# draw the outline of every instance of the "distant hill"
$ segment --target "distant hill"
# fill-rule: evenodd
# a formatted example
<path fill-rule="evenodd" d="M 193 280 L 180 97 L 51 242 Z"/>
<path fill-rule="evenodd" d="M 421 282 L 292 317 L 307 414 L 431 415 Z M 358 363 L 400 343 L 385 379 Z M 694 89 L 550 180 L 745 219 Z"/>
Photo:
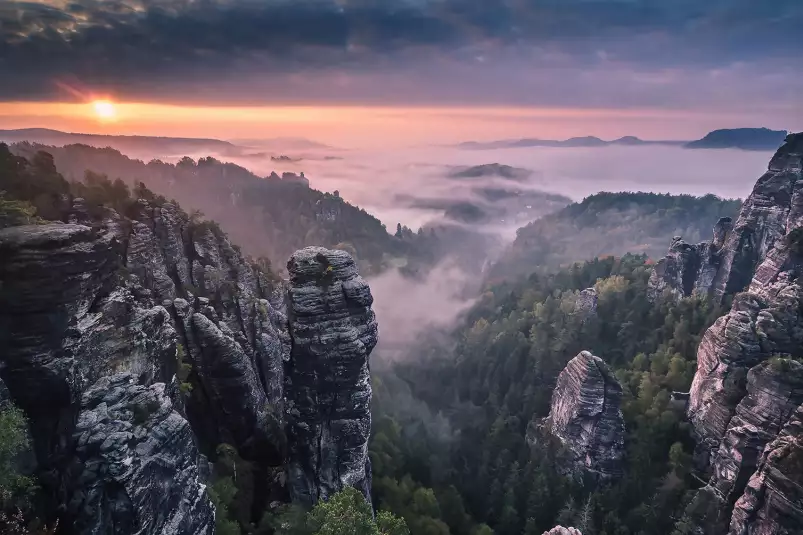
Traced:
<path fill-rule="evenodd" d="M 710 132 L 701 139 L 687 143 L 683 147 L 694 149 L 712 149 L 735 148 L 745 150 L 775 150 L 782 145 L 788 133 L 784 130 L 772 130 L 765 128 L 739 128 L 735 129 L 721 129 Z"/>
<path fill-rule="evenodd" d="M 628 145 L 632 146 L 641 145 L 683 145 L 685 141 L 643 140 L 634 136 L 626 136 L 609 141 L 593 136 L 585 136 L 583 137 L 575 137 L 564 140 L 554 140 L 531 138 L 492 141 L 488 142 L 478 142 L 472 141 L 460 143 L 457 148 L 472 150 L 487 150 L 507 148 L 546 147 L 603 147 L 613 145 Z"/>
<path fill-rule="evenodd" d="M 268 150 L 314 150 L 318 149 L 335 150 L 335 147 L 304 138 L 286 137 L 275 137 L 277 138 L 255 139 L 232 139 L 231 142 L 237 145 L 252 148 L 258 148 Z"/>
<path fill-rule="evenodd" d="M 532 174 L 532 171 L 526 169 L 513 167 L 508 165 L 496 163 L 485 164 L 457 169 L 448 175 L 453 178 L 464 179 L 494 177 L 494 176 L 516 181 L 524 180 Z"/>
<path fill-rule="evenodd" d="M 175 164 L 154 160 L 147 162 L 131 158 L 112 148 L 97 148 L 86 145 L 70 145 L 58 147 L 21 143 L 10 146 L 13 153 L 31 159 L 40 150 L 51 153 L 57 167 L 67 180 L 81 180 L 87 171 L 106 175 L 112 180 L 119 178 L 131 188 L 142 182 L 152 191 L 176 200 L 188 210 L 199 210 L 208 218 L 219 222 L 224 230 L 250 254 L 283 261 L 299 248 L 310 245 L 330 247 L 346 244 L 355 254 L 366 274 L 381 271 L 390 257 L 408 257 L 417 245 L 417 235 L 403 240 L 390 234 L 378 219 L 334 194 L 326 193 L 310 188 L 304 176 L 290 173 L 260 177 L 240 166 L 207 157 L 196 160 L 186 157 Z"/>
<path fill-rule="evenodd" d="M 636 192 L 609 193 L 602 192 L 547 215 L 519 229 L 515 241 L 492 268 L 490 274 L 490 279 L 511 279 L 528 274 L 543 268 L 551 270 L 575 262 L 608 255 L 618 256 L 628 252 L 644 254 L 654 258 L 663 257 L 673 237 L 679 235 L 692 244 L 710 238 L 714 223 L 722 216 L 736 217 L 741 203 L 737 200 L 724 200 L 710 194 L 702 197 Z"/>
<path fill-rule="evenodd" d="M 11 144 L 26 141 L 39 144 L 53 146 L 62 146 L 76 144 L 82 144 L 100 148 L 110 147 L 127 154 L 138 156 L 144 154 L 155 156 L 180 155 L 203 152 L 221 155 L 233 155 L 240 154 L 244 149 L 229 142 L 216 139 L 139 136 L 105 135 L 61 132 L 56 130 L 40 128 L 28 128 L 30 129 L 0 130 L 0 142 Z"/>

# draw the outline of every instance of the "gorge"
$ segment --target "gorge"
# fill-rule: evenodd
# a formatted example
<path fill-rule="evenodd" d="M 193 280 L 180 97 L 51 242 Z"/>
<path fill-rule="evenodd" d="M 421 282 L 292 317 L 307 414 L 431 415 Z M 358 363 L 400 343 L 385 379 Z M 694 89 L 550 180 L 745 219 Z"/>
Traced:
<path fill-rule="evenodd" d="M 0 189 L 4 190 L 0 250 L 0 398 L 22 410 L 33 453 L 14 460 L 15 471 L 37 480 L 38 490 L 25 511 L 62 534 L 132 534 L 293 533 L 288 526 L 312 525 L 326 507 L 367 507 L 366 527 L 395 535 L 399 520 L 411 534 L 506 535 L 553 533 L 793 534 L 803 530 L 803 490 L 801 270 L 803 135 L 794 133 L 778 151 L 735 217 L 719 216 L 725 204 L 714 205 L 713 239 L 694 245 L 673 238 L 668 255 L 654 265 L 643 255 L 608 256 L 566 266 L 532 264 L 533 248 L 542 248 L 545 227 L 549 216 L 531 226 L 506 260 L 515 274 L 529 261 L 529 277 L 489 283 L 442 345 L 423 339 L 409 342 L 419 357 L 390 365 L 371 357 L 382 330 L 373 311 L 373 295 L 354 258 L 343 249 L 306 246 L 291 254 L 283 277 L 266 259 L 247 257 L 218 226 L 142 185 L 130 189 L 105 178 L 69 184 L 44 152 L 26 160 L 0 146 Z M 402 393 L 429 407 L 418 422 L 403 413 Z M 579 202 L 552 218 L 586 217 Z M 438 438 L 429 426 L 436 414 L 449 429 Z M 395 253 L 415 245 L 386 238 Z M 313 509 L 308 520 L 293 525 L 292 516 Z M 657 224 L 653 240 L 666 235 L 666 226 Z"/>

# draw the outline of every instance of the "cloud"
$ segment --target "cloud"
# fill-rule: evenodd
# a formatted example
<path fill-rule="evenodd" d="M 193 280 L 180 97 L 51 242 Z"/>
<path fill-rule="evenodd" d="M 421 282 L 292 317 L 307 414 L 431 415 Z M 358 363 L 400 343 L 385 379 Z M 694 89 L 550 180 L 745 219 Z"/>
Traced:
<path fill-rule="evenodd" d="M 481 80 L 503 68 L 547 72 L 595 67 L 628 66 L 634 73 L 670 69 L 723 69 L 740 62 L 772 68 L 782 65 L 798 68 L 803 41 L 803 5 L 797 0 L 762 1 L 748 0 L 520 0 L 50 0 L 30 1 L 6 0 L 0 7 L 0 100 L 62 97 L 65 85 L 81 92 L 99 92 L 170 99 L 179 94 L 206 100 L 224 88 L 227 78 L 242 82 L 233 96 L 246 100 L 273 100 L 315 94 L 303 86 L 335 78 L 339 83 L 328 87 L 333 99 L 356 92 L 348 77 L 365 75 L 400 76 L 423 84 L 408 98 L 442 101 L 445 97 L 425 82 L 431 72 Z M 453 96 L 460 100 L 502 100 L 494 92 L 472 92 L 470 84 Z M 289 79 L 294 74 L 297 82 L 281 84 L 270 78 Z"/>

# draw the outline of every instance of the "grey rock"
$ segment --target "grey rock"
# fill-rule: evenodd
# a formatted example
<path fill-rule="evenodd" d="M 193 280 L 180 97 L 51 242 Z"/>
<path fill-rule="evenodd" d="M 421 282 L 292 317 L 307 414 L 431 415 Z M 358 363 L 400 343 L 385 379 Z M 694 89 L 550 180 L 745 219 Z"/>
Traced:
<path fill-rule="evenodd" d="M 748 372 L 747 383 L 747 394 L 740 402 L 715 455 L 712 463 L 714 470 L 711 483 L 722 494 L 728 497 L 740 494 L 744 488 L 739 483 L 745 483 L 756 467 L 756 463 L 765 445 L 779 434 L 783 425 L 803 402 L 803 364 L 790 359 L 776 358 L 755 366 Z"/>
<path fill-rule="evenodd" d="M 622 393 L 622 388 L 605 362 L 587 351 L 583 351 L 572 359 L 559 375 L 553 392 L 550 413 L 543 423 L 544 429 L 559 440 L 570 454 L 573 464 L 572 471 L 580 470 L 605 479 L 621 476 L 624 451 L 624 439 L 625 429 L 623 416 L 620 408 Z"/>
<path fill-rule="evenodd" d="M 658 261 L 654 268 L 648 283 L 648 295 L 654 300 L 667 291 L 677 298 L 693 296 L 706 297 L 712 292 L 714 281 L 717 275 L 721 261 L 721 251 L 726 239 L 732 228 L 732 218 L 721 218 L 714 227 L 712 241 L 695 244 L 688 244 L 679 237 L 675 237 L 670 246 L 667 256 Z"/>
<path fill-rule="evenodd" d="M 556 526 L 548 531 L 543 533 L 542 535 L 582 535 L 582 532 L 575 528 L 571 527 Z"/>
<path fill-rule="evenodd" d="M 74 432 L 76 460 L 80 467 L 75 493 L 68 505 L 73 518 L 72 531 L 84 535 L 213 535 L 215 511 L 198 470 L 200 458 L 189 423 L 175 411 L 162 383 L 155 383 L 149 386 L 137 385 L 130 374 L 119 374 L 102 378 L 82 395 L 80 415 Z"/>
<path fill-rule="evenodd" d="M 310 247 L 294 253 L 287 265 L 291 283 L 288 292 L 288 316 L 292 338 L 292 348 L 289 361 L 285 365 L 285 410 L 288 439 L 288 484 L 291 496 L 296 501 L 309 505 L 326 498 L 348 486 L 356 487 L 370 501 L 370 463 L 367 452 L 371 421 L 370 409 L 371 391 L 368 358 L 377 342 L 378 331 L 374 313 L 371 308 L 373 300 L 369 287 L 358 274 L 353 259 L 344 251 Z"/>
<path fill-rule="evenodd" d="M 598 295 L 594 287 L 587 288 L 579 292 L 575 305 L 575 313 L 585 322 L 587 319 L 596 315 L 597 309 Z"/>
<path fill-rule="evenodd" d="M 704 464 L 707 455 L 705 450 L 712 451 L 717 448 L 740 401 L 747 394 L 746 385 L 748 370 L 775 354 L 799 354 L 803 337 L 803 318 L 799 315 L 798 306 L 803 297 L 797 284 L 792 284 L 778 294 L 780 299 L 768 301 L 753 293 L 745 293 L 737 295 L 728 314 L 720 318 L 705 332 L 698 348 L 697 358 L 698 366 L 690 390 L 688 413 L 701 447 L 701 453 Z"/>
<path fill-rule="evenodd" d="M 736 292 L 730 311 L 705 332 L 697 351 L 698 367 L 689 393 L 688 414 L 698 442 L 697 459 L 700 468 L 711 476 L 706 486 L 699 490 L 685 513 L 688 521 L 701 535 L 801 533 L 803 464 L 787 463 L 800 444 L 800 405 L 803 401 L 803 365 L 796 361 L 803 357 L 803 289 L 800 283 L 803 265 L 798 239 L 803 225 L 803 184 L 800 165 L 803 160 L 803 134 L 789 135 L 743 205 L 739 218 L 721 247 L 720 264 L 709 294 L 715 299 Z"/>
<path fill-rule="evenodd" d="M 803 533 L 803 404 L 795 412 L 776 439 L 769 443 L 762 453 L 756 470 L 747 484 L 745 491 L 735 504 L 730 524 L 729 535 L 790 535 Z"/>
<path fill-rule="evenodd" d="M 791 230 L 800 216 L 799 212 L 801 189 L 801 159 L 803 155 L 803 136 L 796 134 L 787 137 L 787 141 L 777 152 L 769 164 L 768 170 L 757 182 L 752 192 L 745 201 L 732 231 L 723 246 L 721 264 L 714 283 L 713 294 L 717 297 L 743 290 L 749 285 L 757 267 L 781 238 Z"/>

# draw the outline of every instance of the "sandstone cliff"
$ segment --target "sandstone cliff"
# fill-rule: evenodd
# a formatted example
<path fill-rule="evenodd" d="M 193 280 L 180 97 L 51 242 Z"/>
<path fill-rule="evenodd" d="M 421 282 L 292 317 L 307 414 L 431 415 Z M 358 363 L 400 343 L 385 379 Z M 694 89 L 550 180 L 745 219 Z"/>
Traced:
<path fill-rule="evenodd" d="M 542 425 L 545 430 L 560 441 L 569 454 L 572 464 L 571 470 L 586 472 L 605 479 L 621 476 L 625 433 L 624 420 L 620 409 L 622 389 L 605 362 L 587 351 L 583 351 L 572 359 L 560 374 L 553 392 L 550 412 Z"/>
<path fill-rule="evenodd" d="M 650 280 L 650 291 L 655 296 L 667 289 L 679 296 L 709 295 L 716 299 L 745 290 L 756 277 L 761 284 L 774 280 L 780 273 L 788 271 L 797 260 L 786 251 L 784 238 L 803 223 L 803 185 L 800 181 L 801 173 L 801 154 L 803 150 L 803 134 L 788 135 L 785 143 L 770 161 L 767 172 L 760 177 L 742 207 L 736 222 L 732 223 L 726 218 L 720 220 L 715 227 L 712 242 L 695 245 L 686 244 L 679 236 L 674 239 L 667 257 L 659 261 Z"/>
<path fill-rule="evenodd" d="M 141 200 L 125 218 L 110 210 L 90 214 L 82 200 L 77 198 L 65 222 L 0 229 L 0 375 L 14 402 L 28 414 L 39 467 L 39 479 L 51 502 L 48 511 L 71 534 L 212 534 L 216 515 L 206 491 L 208 468 L 204 454 L 213 458 L 217 444 L 231 444 L 240 456 L 262 468 L 253 494 L 263 501 L 287 499 L 284 477 L 267 477 L 283 470 L 288 452 L 296 452 L 295 461 L 314 467 L 310 478 L 326 491 L 312 492 L 313 500 L 345 485 L 358 486 L 367 496 L 370 470 L 366 470 L 370 393 L 366 360 L 377 339 L 369 292 L 346 253 L 318 250 L 336 268 L 325 273 L 329 287 L 340 287 L 345 318 L 334 318 L 336 305 L 329 294 L 318 296 L 322 317 L 315 316 L 303 277 L 295 277 L 288 287 L 255 263 L 245 259 L 214 224 L 194 220 L 171 203 Z M 302 458 L 321 444 L 292 430 L 304 426 L 330 434 L 315 460 Z M 300 396 L 314 400 L 314 406 L 298 415 Z M 312 362 L 314 358 L 339 363 L 331 369 Z M 292 423 L 284 436 L 285 404 Z M 311 366 L 315 375 L 304 385 L 301 379 Z M 327 343 L 321 334 L 336 326 Z M 290 396 L 285 403 L 285 374 Z M 288 294 L 292 318 L 287 317 Z"/>
<path fill-rule="evenodd" d="M 698 443 L 697 460 L 700 468 L 709 476 L 708 485 L 700 490 L 687 511 L 687 525 L 695 526 L 696 533 L 771 534 L 803 532 L 803 504 L 800 500 L 801 465 L 794 465 L 800 438 L 799 416 L 803 399 L 803 336 L 803 289 L 799 281 L 803 259 L 800 244 L 803 202 L 801 167 L 803 160 L 803 134 L 789 136 L 745 202 L 736 223 L 718 252 L 718 269 L 712 280 L 700 283 L 714 299 L 746 289 L 734 297 L 730 311 L 714 323 L 703 336 L 697 352 L 698 367 L 689 393 L 688 412 Z M 666 282 L 666 269 L 652 277 Z M 778 463 L 795 470 L 778 472 Z"/>
<path fill-rule="evenodd" d="M 566 528 L 562 526 L 557 526 L 542 534 L 543 535 L 583 535 L 580 531 L 575 528 L 570 527 Z"/>
<path fill-rule="evenodd" d="M 292 350 L 286 366 L 286 395 L 289 448 L 289 466 L 290 492 L 295 501 L 311 504 L 328 497 L 346 486 L 357 487 L 369 501 L 371 474 L 367 450 L 371 424 L 370 406 L 371 392 L 368 357 L 377 342 L 377 324 L 371 306 L 373 299 L 367 284 L 357 273 L 353 259 L 346 252 L 310 247 L 293 254 L 288 264 L 290 283 L 288 309 L 292 338 Z"/>

